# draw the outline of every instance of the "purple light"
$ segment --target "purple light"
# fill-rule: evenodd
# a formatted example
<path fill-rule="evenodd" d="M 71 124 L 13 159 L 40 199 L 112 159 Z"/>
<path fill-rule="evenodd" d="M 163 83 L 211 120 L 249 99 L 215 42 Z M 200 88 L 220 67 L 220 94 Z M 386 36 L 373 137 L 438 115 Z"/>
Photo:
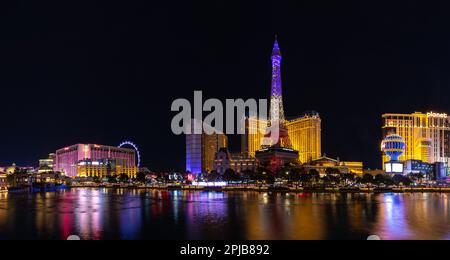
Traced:
<path fill-rule="evenodd" d="M 285 119 L 284 116 L 284 112 L 282 96 L 281 70 L 281 61 L 282 59 L 280 50 L 277 39 L 276 37 L 274 44 L 271 57 L 272 63 L 272 73 L 271 92 L 270 115 L 271 123 L 272 125 L 277 124 L 283 123 Z"/>
<path fill-rule="evenodd" d="M 277 39 L 275 39 L 275 42 L 273 48 L 272 55 L 271 60 L 272 58 L 272 82 L 271 95 L 274 96 L 282 96 L 281 81 L 281 69 L 280 71 L 282 56 L 281 58 L 281 53 L 279 47 Z"/>

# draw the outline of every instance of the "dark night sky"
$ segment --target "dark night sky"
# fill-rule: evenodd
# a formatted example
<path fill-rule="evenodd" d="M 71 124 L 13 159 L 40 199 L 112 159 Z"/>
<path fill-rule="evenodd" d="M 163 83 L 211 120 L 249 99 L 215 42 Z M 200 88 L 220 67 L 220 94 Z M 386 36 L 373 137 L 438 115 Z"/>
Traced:
<path fill-rule="evenodd" d="M 143 1 L 31 1 L 20 0 L 0 2 L 0 119 L 0 166 L 15 162 L 22 165 L 36 165 L 38 159 L 59 148 L 76 143 L 97 143 L 114 145 L 126 139 L 133 140 L 140 146 L 145 164 L 151 168 L 182 168 L 184 164 L 184 136 L 173 136 L 170 130 L 172 100 L 181 97 L 192 99 L 194 90 L 203 90 L 206 97 L 229 98 L 268 98 L 270 90 L 270 54 L 274 36 L 278 34 L 283 57 L 283 84 L 285 108 L 287 116 L 296 116 L 307 110 L 316 110 L 322 115 L 322 149 L 327 155 L 347 160 L 363 160 L 367 167 L 380 167 L 380 113 L 425 111 L 450 112 L 450 24 L 449 7 L 442 2 L 418 1 L 346 1 L 302 0 L 273 2 L 216 0 L 202 1 Z"/>

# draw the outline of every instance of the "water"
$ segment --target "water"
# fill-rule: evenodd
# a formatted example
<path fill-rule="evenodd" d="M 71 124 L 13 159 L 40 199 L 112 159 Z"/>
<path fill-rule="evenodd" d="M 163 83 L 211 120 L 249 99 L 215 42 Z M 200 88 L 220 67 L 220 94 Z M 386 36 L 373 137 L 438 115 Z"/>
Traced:
<path fill-rule="evenodd" d="M 116 189 L 74 189 L 63 191 L 31 194 L 17 193 L 0 194 L 0 239 L 65 239 L 71 235 L 76 235 L 84 239 L 365 239 L 370 235 L 376 235 L 384 239 L 450 239 L 450 221 L 449 194 L 426 193 L 394 194 L 294 194 L 243 192 L 156 191 Z"/>

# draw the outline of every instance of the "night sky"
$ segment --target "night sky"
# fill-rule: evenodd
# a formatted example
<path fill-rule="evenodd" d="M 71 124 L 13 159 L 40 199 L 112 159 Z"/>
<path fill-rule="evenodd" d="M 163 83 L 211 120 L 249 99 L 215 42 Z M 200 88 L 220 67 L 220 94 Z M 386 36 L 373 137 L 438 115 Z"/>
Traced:
<path fill-rule="evenodd" d="M 318 111 L 322 119 L 322 149 L 327 155 L 345 160 L 362 160 L 368 168 L 380 167 L 381 114 L 385 112 L 410 113 L 416 111 L 450 112 L 450 7 L 443 1 L 372 1 L 344 1 L 302 0 L 265 2 L 261 1 L 233 1 L 227 0 L 191 1 L 32 1 L 18 0 L 0 2 L 0 165 L 5 166 L 15 162 L 20 165 L 37 165 L 39 159 L 59 148 L 76 143 L 92 143 L 116 145 L 125 140 L 132 140 L 140 146 L 145 165 L 152 169 L 184 168 L 185 138 L 171 134 L 170 125 L 174 113 L 170 111 L 171 101 L 181 97 L 193 100 L 193 90 L 203 90 L 206 97 L 225 98 L 268 98 L 270 93 L 270 55 L 275 33 L 278 37 L 283 57 L 282 71 L 285 111 L 289 118 L 308 110 Z M 238 138 L 231 138 L 233 151 L 240 147 Z"/>

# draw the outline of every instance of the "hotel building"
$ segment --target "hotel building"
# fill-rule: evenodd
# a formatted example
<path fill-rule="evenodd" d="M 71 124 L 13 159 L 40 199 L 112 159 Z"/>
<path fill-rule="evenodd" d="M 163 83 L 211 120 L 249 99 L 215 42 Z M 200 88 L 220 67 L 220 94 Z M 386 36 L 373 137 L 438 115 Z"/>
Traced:
<path fill-rule="evenodd" d="M 212 171 L 214 168 L 214 161 L 216 153 L 222 148 L 228 148 L 228 137 L 224 134 L 214 134 L 210 135 L 203 133 L 205 134 L 186 134 L 186 171 L 193 173 L 206 173 Z"/>
<path fill-rule="evenodd" d="M 339 158 L 337 159 L 330 158 L 325 156 L 325 155 L 317 159 L 311 161 L 305 165 L 304 164 L 304 169 L 308 172 L 313 169 L 318 171 L 321 176 L 325 175 L 328 169 L 338 170 L 340 174 L 354 174 L 359 176 L 363 176 L 363 162 L 350 162 L 340 161 Z"/>
<path fill-rule="evenodd" d="M 40 167 L 44 166 L 48 166 L 48 167 L 52 168 L 54 167 L 55 159 L 55 155 L 54 153 L 50 153 L 48 157 L 49 158 L 44 159 L 40 159 L 39 161 L 39 165 Z"/>
<path fill-rule="evenodd" d="M 242 154 L 232 154 L 225 148 L 221 148 L 219 152 L 217 152 L 214 162 L 214 170 L 218 172 L 219 174 L 223 175 L 227 169 L 232 169 L 235 173 L 241 174 L 246 171 L 252 171 L 252 172 L 256 171 L 257 166 L 257 162 L 255 158 L 252 158 Z"/>
<path fill-rule="evenodd" d="M 136 178 L 137 171 L 137 167 L 131 167 L 127 166 L 127 162 L 122 159 L 112 159 L 92 160 L 88 159 L 84 160 L 78 162 L 77 167 L 77 177 L 95 177 L 104 178 L 110 176 L 116 176 L 122 174 L 126 174 L 130 178 Z"/>
<path fill-rule="evenodd" d="M 314 160 L 318 159 L 321 155 L 321 120 L 319 114 L 316 112 L 310 112 L 303 115 L 303 116 L 293 120 L 289 120 L 285 123 L 288 130 L 288 134 L 290 138 L 292 144 L 292 148 L 299 151 L 299 161 L 302 163 L 307 163 Z"/>
<path fill-rule="evenodd" d="M 288 133 L 293 149 L 299 151 L 299 161 L 302 163 L 308 163 L 321 157 L 321 120 L 319 114 L 316 112 L 309 112 L 298 118 L 291 120 L 286 120 L 285 124 L 288 131 Z M 264 136 L 264 131 L 267 127 L 268 123 L 267 121 L 254 118 L 247 118 L 245 124 L 245 133 L 241 138 L 241 149 L 242 153 L 251 157 L 255 157 L 255 153 L 262 148 L 262 139 Z"/>
<path fill-rule="evenodd" d="M 54 153 L 50 153 L 47 159 L 40 159 L 39 162 L 39 167 L 36 169 L 37 173 L 48 173 L 53 172 L 54 165 L 55 161 L 55 155 Z"/>
<path fill-rule="evenodd" d="M 447 114 L 442 114 L 430 112 L 425 114 L 418 112 L 410 114 L 386 114 L 382 115 L 382 131 L 383 139 L 388 135 L 394 133 L 400 135 L 405 140 L 406 146 L 406 151 L 399 159 L 400 161 L 417 160 L 427 163 L 433 164 L 438 162 L 443 163 L 448 166 L 450 159 L 450 120 Z M 383 166 L 389 160 L 388 156 L 383 155 L 382 160 Z"/>
<path fill-rule="evenodd" d="M 54 171 L 59 171 L 69 177 L 78 177 L 80 168 L 79 164 L 86 160 L 96 161 L 109 159 L 110 160 L 115 160 L 119 168 L 118 168 L 120 172 L 116 172 L 117 174 L 137 172 L 136 161 L 136 155 L 135 150 L 131 149 L 109 146 L 93 144 L 78 144 L 57 150 L 55 157 Z M 81 172 L 80 172 L 81 175 L 86 175 Z M 131 178 L 132 175 L 128 174 Z"/>
<path fill-rule="evenodd" d="M 266 120 L 259 119 L 255 117 L 245 118 L 245 134 L 241 135 L 241 153 L 246 156 L 253 157 L 254 159 L 256 151 L 262 149 L 262 141 L 264 137 L 264 134 L 268 125 L 268 121 Z"/>

